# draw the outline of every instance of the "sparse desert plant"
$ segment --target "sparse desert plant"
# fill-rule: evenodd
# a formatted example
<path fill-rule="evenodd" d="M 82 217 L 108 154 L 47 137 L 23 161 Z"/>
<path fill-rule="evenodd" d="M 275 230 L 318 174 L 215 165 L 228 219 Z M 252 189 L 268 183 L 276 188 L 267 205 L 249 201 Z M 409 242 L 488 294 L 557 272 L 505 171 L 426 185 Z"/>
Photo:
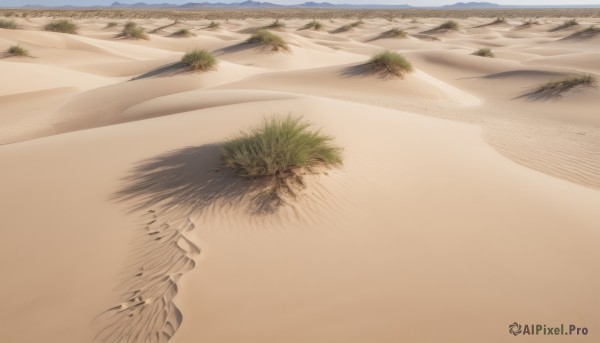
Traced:
<path fill-rule="evenodd" d="M 318 130 L 310 130 L 311 124 L 298 117 L 287 116 L 266 118 L 261 125 L 248 132 L 242 132 L 237 136 L 223 144 L 220 149 L 221 157 L 226 167 L 232 169 L 235 174 L 247 179 L 268 178 L 278 182 L 295 181 L 302 185 L 301 173 L 305 171 L 315 171 L 320 167 L 332 167 L 342 165 L 342 149 L 332 144 L 332 138 L 323 134 Z"/>
<path fill-rule="evenodd" d="M 577 19 L 572 19 L 564 21 L 564 23 L 557 27 L 551 30 L 552 32 L 557 31 L 563 30 L 573 26 L 579 25 L 579 22 L 578 24 Z"/>
<path fill-rule="evenodd" d="M 11 30 L 17 29 L 17 25 L 15 21 L 14 20 L 10 20 L 0 19 L 0 29 L 13 29 Z"/>
<path fill-rule="evenodd" d="M 270 47 L 274 51 L 285 50 L 289 50 L 287 43 L 279 36 L 269 31 L 264 29 L 260 29 L 255 32 L 246 42 L 252 44 L 257 44 L 261 45 L 265 47 Z"/>
<path fill-rule="evenodd" d="M 186 29 L 184 28 L 179 30 L 172 34 L 175 36 L 182 37 L 191 37 L 196 35 L 188 29 Z"/>
<path fill-rule="evenodd" d="M 312 21 L 306 24 L 302 29 L 309 29 L 320 30 L 323 28 L 323 24 L 320 22 L 316 20 L 312 20 Z"/>
<path fill-rule="evenodd" d="M 211 21 L 207 27 L 205 28 L 211 29 L 215 29 L 220 28 L 220 23 L 215 21 Z"/>
<path fill-rule="evenodd" d="M 215 57 L 211 53 L 206 50 L 202 49 L 194 49 L 184 55 L 181 62 L 191 67 L 192 70 L 199 71 L 206 71 L 214 69 L 218 63 Z"/>
<path fill-rule="evenodd" d="M 521 96 L 536 100 L 544 99 L 561 98 L 564 93 L 579 87 L 595 87 L 597 80 L 595 76 L 590 74 L 582 74 L 578 76 L 568 77 L 561 80 L 553 81 L 544 84 L 533 91 Z"/>
<path fill-rule="evenodd" d="M 494 21 L 489 24 L 493 25 L 498 24 L 505 23 L 507 22 L 505 17 L 497 17 Z"/>
<path fill-rule="evenodd" d="M 486 57 L 491 58 L 495 57 L 491 49 L 489 48 L 480 48 L 471 55 L 473 55 L 482 57 Z"/>
<path fill-rule="evenodd" d="M 113 21 L 108 23 L 107 24 L 105 28 L 112 28 L 118 26 L 118 23 Z"/>
<path fill-rule="evenodd" d="M 586 39 L 594 37 L 600 35 L 600 28 L 597 27 L 593 25 L 585 29 L 578 31 L 567 37 L 564 39 Z"/>
<path fill-rule="evenodd" d="M 529 27 L 533 25 L 538 25 L 540 24 L 539 21 L 529 19 L 531 20 L 526 20 L 519 26 L 522 27 Z"/>
<path fill-rule="evenodd" d="M 364 24 L 364 22 L 361 18 L 361 20 L 356 21 L 350 24 L 350 26 L 354 28 L 355 27 L 356 27 L 360 26 Z"/>
<path fill-rule="evenodd" d="M 130 21 L 124 26 L 123 30 L 119 36 L 122 37 L 130 39 L 138 39 L 149 40 L 149 36 L 145 32 L 144 28 L 140 27 L 137 23 Z"/>
<path fill-rule="evenodd" d="M 389 50 L 385 50 L 374 54 L 368 62 L 368 64 L 374 71 L 381 72 L 385 74 L 399 77 L 403 77 L 405 73 L 412 72 L 413 68 L 412 64 L 403 56 L 395 52 Z"/>
<path fill-rule="evenodd" d="M 65 33 L 72 34 L 76 34 L 78 29 L 77 25 L 70 20 L 62 19 L 64 20 L 57 20 L 49 23 L 45 26 L 45 30 L 47 31 Z"/>
<path fill-rule="evenodd" d="M 349 31 L 353 28 L 351 24 L 346 24 L 348 25 L 344 25 L 335 30 L 335 32 L 345 32 Z"/>
<path fill-rule="evenodd" d="M 436 27 L 435 30 L 452 31 L 457 31 L 460 27 L 457 21 L 449 20 Z"/>
<path fill-rule="evenodd" d="M 18 45 L 12 45 L 14 46 L 10 46 L 6 51 L 7 54 L 11 56 L 20 57 L 26 57 L 30 56 L 28 50 Z"/>
<path fill-rule="evenodd" d="M 386 37 L 395 38 L 405 38 L 407 37 L 407 33 L 405 31 L 398 28 L 392 28 L 392 29 L 384 33 L 384 34 Z"/>
<path fill-rule="evenodd" d="M 279 29 L 285 27 L 285 23 L 281 22 L 279 19 L 276 19 L 275 21 L 268 25 L 263 28 L 270 29 Z"/>

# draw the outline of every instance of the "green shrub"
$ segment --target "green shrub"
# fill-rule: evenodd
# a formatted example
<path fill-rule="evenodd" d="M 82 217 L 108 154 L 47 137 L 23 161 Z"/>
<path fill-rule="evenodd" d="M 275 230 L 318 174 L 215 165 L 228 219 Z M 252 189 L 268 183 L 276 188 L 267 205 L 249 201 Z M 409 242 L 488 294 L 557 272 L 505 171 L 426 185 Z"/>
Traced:
<path fill-rule="evenodd" d="M 260 29 L 255 32 L 247 41 L 247 43 L 255 44 L 259 44 L 266 47 L 270 47 L 274 51 L 285 50 L 289 50 L 287 43 L 280 37 L 265 29 Z"/>
<path fill-rule="evenodd" d="M 13 29 L 11 30 L 17 29 L 17 25 L 15 21 L 14 20 L 10 20 L 0 19 L 0 29 Z"/>
<path fill-rule="evenodd" d="M 460 26 L 459 25 L 456 21 L 450 20 L 443 23 L 434 29 L 439 30 L 452 31 L 456 31 L 458 30 Z"/>
<path fill-rule="evenodd" d="M 379 72 L 382 72 L 388 75 L 392 75 L 400 77 L 403 77 L 405 73 L 413 71 L 413 67 L 411 63 L 407 61 L 405 57 L 395 52 L 386 50 L 374 54 L 368 62 L 372 69 Z"/>
<path fill-rule="evenodd" d="M 172 34 L 175 36 L 184 37 L 191 37 L 196 35 L 188 29 L 181 29 Z"/>
<path fill-rule="evenodd" d="M 236 174 L 248 179 L 261 178 L 273 178 L 284 179 L 290 177 L 299 177 L 298 172 L 302 170 L 310 170 L 320 166 L 330 167 L 342 165 L 342 149 L 332 144 L 332 138 L 322 134 L 318 130 L 314 131 L 309 130 L 311 124 L 299 118 L 288 116 L 283 118 L 273 117 L 265 120 L 261 126 L 255 128 L 249 132 L 243 132 L 222 145 L 220 151 L 222 159 L 226 167 L 231 168 Z"/>
<path fill-rule="evenodd" d="M 182 59 L 183 63 L 189 66 L 196 71 L 206 71 L 214 69 L 218 63 L 215 57 L 211 53 L 206 50 L 202 49 L 195 49 L 185 54 Z"/>
<path fill-rule="evenodd" d="M 14 46 L 10 46 L 9 49 L 7 49 L 6 53 L 12 56 L 21 57 L 25 57 L 30 56 L 28 50 L 18 45 L 12 45 Z"/>
<path fill-rule="evenodd" d="M 483 57 L 487 57 L 492 58 L 495 56 L 490 48 L 480 48 L 479 50 L 475 51 L 472 55 Z"/>
<path fill-rule="evenodd" d="M 137 23 L 133 22 L 129 21 L 131 22 L 126 23 L 125 28 L 124 26 L 123 30 L 119 36 L 130 39 L 138 39 L 149 40 L 149 36 L 145 33 L 145 30 L 141 27 L 138 26 Z"/>
<path fill-rule="evenodd" d="M 77 25 L 71 21 L 69 20 L 58 20 L 51 22 L 46 25 L 45 28 L 46 31 L 57 32 L 72 34 L 76 34 L 78 29 Z"/>

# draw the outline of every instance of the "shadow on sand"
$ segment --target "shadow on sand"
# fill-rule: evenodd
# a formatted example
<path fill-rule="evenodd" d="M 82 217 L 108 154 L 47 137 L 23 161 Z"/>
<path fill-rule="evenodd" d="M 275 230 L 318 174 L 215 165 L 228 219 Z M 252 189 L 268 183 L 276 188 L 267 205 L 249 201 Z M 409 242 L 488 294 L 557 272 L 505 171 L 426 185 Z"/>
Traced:
<path fill-rule="evenodd" d="M 189 66 L 184 63 L 180 62 L 174 62 L 176 63 L 171 63 L 154 69 L 150 71 L 138 76 L 131 79 L 130 81 L 140 80 L 142 79 L 164 77 L 173 76 L 183 74 L 189 74 L 193 73 Z"/>
<path fill-rule="evenodd" d="M 252 215 L 265 215 L 275 213 L 285 202 L 278 193 L 277 186 L 272 180 L 259 179 L 255 180 L 246 180 L 241 178 L 222 165 L 218 146 L 213 144 L 199 146 L 188 147 L 170 152 L 142 161 L 132 169 L 124 179 L 122 188 L 113 195 L 113 200 L 127 203 L 131 211 L 144 210 L 157 207 L 166 211 L 188 216 L 194 213 L 202 213 L 214 205 L 229 208 L 244 206 Z"/>

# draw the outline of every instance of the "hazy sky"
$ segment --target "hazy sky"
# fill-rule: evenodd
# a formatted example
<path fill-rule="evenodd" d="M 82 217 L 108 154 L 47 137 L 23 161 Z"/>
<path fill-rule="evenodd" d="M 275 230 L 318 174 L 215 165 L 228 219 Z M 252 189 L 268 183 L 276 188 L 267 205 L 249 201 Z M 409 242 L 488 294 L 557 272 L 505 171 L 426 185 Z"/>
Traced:
<path fill-rule="evenodd" d="M 541 5 L 574 4 L 591 4 L 600 5 L 600 0 L 503 0 L 311 0 L 317 2 L 324 2 L 348 4 L 407 4 L 417 6 L 436 6 L 450 4 L 460 1 L 465 2 L 473 1 L 492 2 L 499 4 L 522 5 Z M 113 2 L 118 1 L 122 3 L 134 3 L 138 2 L 155 3 L 164 3 L 181 4 L 191 2 L 221 2 L 228 3 L 245 1 L 243 0 L 119 0 L 22 0 L 0 0 L 0 7 L 15 6 L 20 6 L 28 4 L 47 5 L 82 5 L 86 6 L 93 5 L 107 5 Z M 310 0 L 256 0 L 259 1 L 265 1 L 278 4 L 299 4 Z"/>

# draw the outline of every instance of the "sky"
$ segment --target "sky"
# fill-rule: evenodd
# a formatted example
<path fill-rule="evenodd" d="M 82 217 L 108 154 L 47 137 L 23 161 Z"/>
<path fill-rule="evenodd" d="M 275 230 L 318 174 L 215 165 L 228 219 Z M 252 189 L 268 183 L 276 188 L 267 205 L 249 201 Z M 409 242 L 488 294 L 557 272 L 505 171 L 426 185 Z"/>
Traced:
<path fill-rule="evenodd" d="M 507 5 L 558 5 L 575 4 L 580 5 L 589 4 L 600 5 L 600 0 L 503 0 L 255 0 L 281 4 L 296 4 L 303 3 L 307 1 L 324 2 L 347 4 L 406 4 L 416 6 L 437 6 L 456 3 L 460 1 L 464 2 L 477 1 L 494 3 Z M 116 1 L 123 3 L 134 3 L 138 2 L 153 3 L 162 3 L 181 4 L 191 2 L 221 2 L 228 3 L 245 1 L 243 0 L 0 0 L 0 7 L 19 6 L 30 4 L 53 6 L 60 5 L 79 5 L 83 6 L 100 5 L 108 5 Z"/>

